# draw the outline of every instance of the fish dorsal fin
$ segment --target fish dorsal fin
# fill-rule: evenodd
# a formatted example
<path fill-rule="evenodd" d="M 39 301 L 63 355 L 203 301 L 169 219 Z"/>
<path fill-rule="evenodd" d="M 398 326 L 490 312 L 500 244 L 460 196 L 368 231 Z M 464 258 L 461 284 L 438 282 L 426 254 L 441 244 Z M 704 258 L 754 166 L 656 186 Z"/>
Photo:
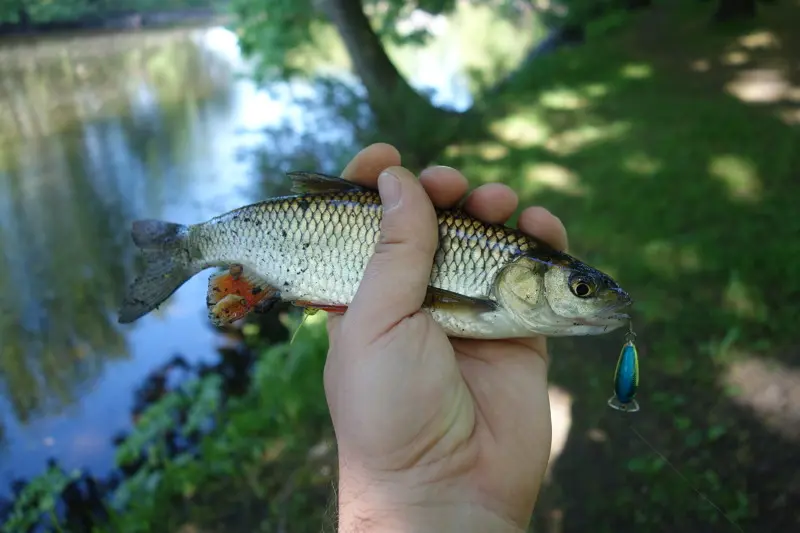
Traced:
<path fill-rule="evenodd" d="M 300 194 L 307 193 L 341 192 L 346 191 L 366 191 L 373 190 L 356 183 L 342 178 L 315 172 L 296 171 L 286 174 L 292 182 L 292 192 Z"/>

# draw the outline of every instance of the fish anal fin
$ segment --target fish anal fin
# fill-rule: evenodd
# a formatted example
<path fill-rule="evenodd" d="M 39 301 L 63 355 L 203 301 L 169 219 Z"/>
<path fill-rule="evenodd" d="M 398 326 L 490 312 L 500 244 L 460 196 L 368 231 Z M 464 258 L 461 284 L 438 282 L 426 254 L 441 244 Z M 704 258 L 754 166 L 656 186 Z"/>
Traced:
<path fill-rule="evenodd" d="M 317 193 L 351 191 L 360 191 L 373 190 L 356 183 L 342 178 L 320 173 L 301 171 L 295 171 L 287 173 L 292 183 L 291 191 L 298 194 L 309 193 Z"/>
<path fill-rule="evenodd" d="M 349 306 L 343 305 L 328 304 L 301 300 L 297 300 L 292 303 L 299 307 L 305 308 L 310 315 L 318 311 L 325 311 L 331 313 L 337 313 L 342 314 L 346 312 Z"/>
<path fill-rule="evenodd" d="M 471 297 L 463 295 L 447 290 L 429 286 L 423 303 L 423 307 L 441 309 L 448 309 L 467 308 L 485 312 L 492 311 L 497 308 L 497 303 L 489 299 Z"/>

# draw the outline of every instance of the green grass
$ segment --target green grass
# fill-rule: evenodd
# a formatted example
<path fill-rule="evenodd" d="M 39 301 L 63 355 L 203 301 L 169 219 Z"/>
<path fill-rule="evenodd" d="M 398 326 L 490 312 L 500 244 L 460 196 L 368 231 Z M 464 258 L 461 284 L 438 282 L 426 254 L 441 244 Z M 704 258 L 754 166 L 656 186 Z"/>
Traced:
<path fill-rule="evenodd" d="M 795 443 L 741 405 L 768 388 L 777 372 L 749 383 L 750 398 L 735 397 L 725 378 L 743 360 L 769 361 L 779 368 L 797 368 L 800 273 L 800 219 L 796 214 L 800 189 L 800 133 L 782 118 L 791 106 L 783 99 L 757 105 L 741 101 L 722 89 L 746 69 L 776 65 L 789 80 L 799 81 L 796 56 L 790 57 L 791 27 L 800 21 L 797 10 L 784 6 L 782 11 L 767 12 L 758 27 L 713 32 L 691 12 L 643 14 L 626 32 L 539 60 L 496 106 L 500 115 L 484 141 L 452 145 L 441 162 L 461 169 L 475 184 L 500 180 L 521 193 L 521 205 L 543 204 L 561 218 L 569 231 L 571 251 L 612 274 L 636 299 L 634 319 L 641 355 L 640 414 L 620 416 L 605 407 L 623 335 L 553 342 L 552 382 L 573 395 L 572 426 L 567 444 L 555 467 L 553 485 L 546 490 L 535 513 L 540 532 L 551 530 L 551 510 L 563 510 L 559 531 L 632 531 L 643 526 L 656 531 L 736 531 L 717 510 L 692 490 L 697 488 L 748 531 L 789 531 L 800 526 L 796 489 L 789 489 L 794 471 L 787 462 Z M 772 31 L 783 48 L 747 50 L 735 42 L 742 34 L 761 35 Z M 744 49 L 751 61 L 737 67 L 725 66 L 723 56 Z M 800 406 L 792 405 L 777 414 L 773 427 L 797 418 Z M 674 470 L 626 426 L 631 425 L 674 464 Z M 711 67 L 700 74 L 690 67 L 700 57 Z M 587 435 L 598 428 L 606 438 L 594 441 Z"/>

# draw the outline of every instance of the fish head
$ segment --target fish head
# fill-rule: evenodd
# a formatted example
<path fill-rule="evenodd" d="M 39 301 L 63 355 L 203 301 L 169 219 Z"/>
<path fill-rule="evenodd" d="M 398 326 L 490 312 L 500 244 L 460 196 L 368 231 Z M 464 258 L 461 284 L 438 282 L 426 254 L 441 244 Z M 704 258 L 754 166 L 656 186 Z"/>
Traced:
<path fill-rule="evenodd" d="M 621 311 L 632 304 L 632 298 L 610 276 L 564 253 L 557 252 L 543 257 L 522 256 L 505 267 L 496 278 L 494 294 L 499 304 L 509 312 L 531 332 L 551 336 L 565 336 L 596 335 L 612 331 L 628 323 L 630 317 Z"/>

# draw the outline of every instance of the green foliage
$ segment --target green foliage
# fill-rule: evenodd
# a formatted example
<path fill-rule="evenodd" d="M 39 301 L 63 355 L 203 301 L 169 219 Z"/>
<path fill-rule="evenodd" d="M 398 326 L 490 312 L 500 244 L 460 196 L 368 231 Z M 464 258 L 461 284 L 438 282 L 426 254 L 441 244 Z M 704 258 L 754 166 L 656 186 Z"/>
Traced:
<path fill-rule="evenodd" d="M 95 8 L 89 0 L 24 0 L 0 0 L 0 23 L 22 23 L 22 16 L 27 16 L 31 22 L 40 22 L 76 18 L 95 12 Z"/>
<path fill-rule="evenodd" d="M 256 61 L 258 74 L 264 79 L 283 78 L 305 72 L 295 65 L 301 56 L 311 53 L 329 58 L 330 54 L 342 49 L 341 37 L 330 21 L 321 3 L 304 0 L 231 0 L 230 10 L 236 17 L 235 27 L 239 36 L 242 51 Z M 387 47 L 397 47 L 410 44 L 421 45 L 429 41 L 431 34 L 427 26 L 411 27 L 399 23 L 408 20 L 414 11 L 436 16 L 452 14 L 457 5 L 456 0 L 424 0 L 411 2 L 406 0 L 363 0 L 361 4 L 375 31 Z M 518 3 L 511 0 L 497 0 L 490 3 L 495 12 L 510 20 L 515 20 L 519 13 L 514 7 Z M 476 6 L 485 7 L 486 2 L 475 2 Z"/>
<path fill-rule="evenodd" d="M 141 461 L 139 469 L 119 486 L 109 501 L 110 521 L 97 526 L 96 533 L 139 533 L 176 530 L 187 522 L 205 530 L 274 531 L 275 524 L 292 524 L 293 530 L 317 531 L 325 519 L 325 508 L 331 497 L 335 460 L 322 380 L 327 343 L 324 314 L 308 318 L 293 342 L 255 348 L 262 352 L 253 370 L 252 384 L 244 396 L 223 400 L 220 376 L 213 374 L 192 381 L 163 397 L 142 414 L 135 429 L 117 449 L 117 463 L 125 467 Z M 11 519 L 3 525 L 3 532 L 22 533 L 41 521 L 43 512 L 54 521 L 54 505 L 69 479 L 55 469 L 31 482 L 17 501 Z M 176 456 L 168 453 L 171 443 L 181 439 L 195 439 L 197 446 Z M 286 325 L 292 332 L 300 324 L 299 317 L 286 318 Z"/>
<path fill-rule="evenodd" d="M 84 16 L 95 11 L 94 6 L 87 0 L 60 0 L 56 1 L 42 0 L 36 0 L 33 2 L 26 2 L 25 7 L 32 21 L 41 21 L 60 20 Z"/>
<path fill-rule="evenodd" d="M 416 10 L 432 15 L 446 15 L 452 12 L 456 6 L 455 0 L 422 0 L 411 2 L 404 0 L 395 0 L 387 2 L 380 0 L 363 0 L 364 11 L 371 16 L 376 32 L 391 43 L 396 45 L 411 44 L 423 44 L 431 36 L 426 28 L 415 29 L 406 33 L 400 32 L 398 22 L 407 19 Z"/>
<path fill-rule="evenodd" d="M 258 74 L 264 79 L 284 78 L 301 72 L 292 64 L 296 57 L 312 47 L 317 53 L 327 53 L 330 46 L 337 46 L 340 36 L 336 34 L 321 4 L 305 0 L 231 0 L 230 9 L 237 17 L 236 26 L 242 52 L 256 59 Z M 451 10 L 455 4 L 454 0 L 428 0 L 420 2 L 366 0 L 363 4 L 364 11 L 369 15 L 375 31 L 382 37 L 396 44 L 424 41 L 428 34 L 425 30 L 412 31 L 406 35 L 398 30 L 398 21 L 406 17 L 416 8 L 436 15 Z"/>
<path fill-rule="evenodd" d="M 26 16 L 31 23 L 38 23 L 77 20 L 87 16 L 99 16 L 129 12 L 164 11 L 191 8 L 207 8 L 216 6 L 226 0 L 0 0 L 0 23 L 7 23 L 18 24 L 23 22 L 21 16 Z"/>
<path fill-rule="evenodd" d="M 309 0 L 232 0 L 230 8 L 237 17 L 236 27 L 240 46 L 243 53 L 257 58 L 259 74 L 265 78 L 286 77 L 291 71 L 287 57 L 291 51 L 305 43 L 313 41 L 315 32 L 323 20 L 321 14 L 317 11 Z"/>
<path fill-rule="evenodd" d="M 35 478 L 28 483 L 14 503 L 14 508 L 10 516 L 3 526 L 2 531 L 10 533 L 30 531 L 33 527 L 48 519 L 55 530 L 60 530 L 56 513 L 56 503 L 63 491 L 70 482 L 79 477 L 80 472 L 76 471 L 68 475 L 58 468 L 52 467 L 43 474 Z"/>

